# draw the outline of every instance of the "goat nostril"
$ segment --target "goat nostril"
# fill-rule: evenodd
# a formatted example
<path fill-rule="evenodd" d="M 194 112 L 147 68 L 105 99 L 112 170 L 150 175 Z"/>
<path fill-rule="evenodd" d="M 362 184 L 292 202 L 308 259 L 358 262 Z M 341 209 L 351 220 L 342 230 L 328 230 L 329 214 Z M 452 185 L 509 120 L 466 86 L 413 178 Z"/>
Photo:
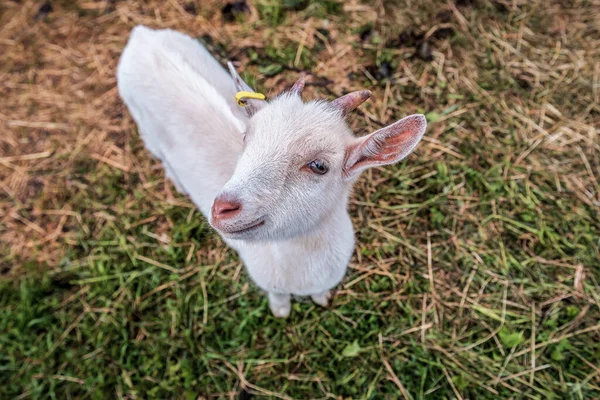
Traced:
<path fill-rule="evenodd" d="M 226 204 L 221 207 L 217 208 L 217 212 L 219 215 L 226 214 L 236 211 L 240 209 L 240 206 L 236 204 Z"/>
<path fill-rule="evenodd" d="M 214 218 L 219 219 L 223 219 L 230 218 L 236 215 L 241 211 L 242 207 L 241 203 L 237 201 L 233 200 L 227 200 L 220 198 L 218 198 L 214 201 L 212 213 Z"/>

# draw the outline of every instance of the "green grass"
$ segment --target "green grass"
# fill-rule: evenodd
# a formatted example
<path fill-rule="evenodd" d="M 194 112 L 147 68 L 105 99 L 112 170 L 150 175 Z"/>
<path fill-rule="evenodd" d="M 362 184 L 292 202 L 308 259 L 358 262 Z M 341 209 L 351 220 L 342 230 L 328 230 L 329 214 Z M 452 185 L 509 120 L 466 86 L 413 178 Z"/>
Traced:
<path fill-rule="evenodd" d="M 472 398 L 590 399 L 600 397 L 600 229 L 598 183 L 600 172 L 598 66 L 600 62 L 599 8 L 593 1 L 515 3 L 485 0 L 444 3 L 394 1 L 379 3 L 257 0 L 251 13 L 238 13 L 234 22 L 222 24 L 219 3 L 196 4 L 197 15 L 189 15 L 169 2 L 117 3 L 116 9 L 94 9 L 76 2 L 56 9 L 30 27 L 35 11 L 3 4 L 2 26 L 12 21 L 1 38 L 10 48 L 0 59 L 8 83 L 0 119 L 10 121 L 0 147 L 0 398 L 228 398 L 271 397 L 292 398 L 429 399 Z M 221 59 L 232 53 L 245 65 L 244 76 L 270 95 L 291 84 L 301 70 L 312 72 L 306 97 L 328 98 L 359 87 L 374 90 L 374 96 L 349 123 L 360 134 L 414 112 L 427 113 L 430 128 L 415 153 L 398 165 L 367 172 L 356 185 L 350 204 L 358 244 L 350 268 L 329 310 L 298 298 L 287 321 L 271 317 L 265 297 L 248 278 L 237 255 L 227 248 L 188 199 L 175 193 L 155 161 L 149 157 L 115 91 L 114 68 L 133 22 L 168 26 L 196 34 Z M 30 126 L 19 121 L 63 122 L 68 128 Z M 37 158 L 18 157 L 48 151 Z"/>

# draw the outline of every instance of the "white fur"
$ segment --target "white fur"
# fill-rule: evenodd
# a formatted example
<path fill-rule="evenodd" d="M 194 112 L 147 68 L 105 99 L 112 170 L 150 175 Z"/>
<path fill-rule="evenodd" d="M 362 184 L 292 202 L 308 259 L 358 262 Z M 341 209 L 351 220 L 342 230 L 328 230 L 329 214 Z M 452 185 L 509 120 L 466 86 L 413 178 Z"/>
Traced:
<path fill-rule="evenodd" d="M 271 309 L 276 316 L 285 317 L 290 313 L 290 295 L 310 295 L 317 304 L 326 305 L 332 290 L 343 278 L 354 247 L 354 234 L 347 208 L 347 201 L 352 182 L 365 167 L 395 162 L 409 154 L 424 134 L 425 124 L 422 115 L 411 119 L 410 144 L 388 145 L 388 153 L 394 146 L 404 149 L 377 161 L 374 157 L 394 132 L 382 130 L 374 133 L 372 137 L 355 138 L 343 119 L 344 113 L 329 103 L 321 101 L 303 102 L 297 93 L 285 93 L 268 102 L 252 101 L 246 110 L 235 103 L 236 90 L 248 89 L 240 78 L 235 82 L 203 46 L 186 35 L 169 30 L 152 30 L 138 25 L 133 31 L 121 58 L 117 72 L 119 91 L 137 124 L 147 148 L 162 161 L 167 174 L 181 192 L 187 193 L 228 244 L 238 252 L 254 282 L 268 293 Z M 211 207 L 216 196 L 239 199 L 242 211 L 231 220 L 215 221 L 211 216 Z M 325 161 L 330 170 L 324 176 L 313 173 L 305 166 L 314 159 Z M 262 226 L 240 233 L 236 232 L 257 222 L 263 220 Z"/>

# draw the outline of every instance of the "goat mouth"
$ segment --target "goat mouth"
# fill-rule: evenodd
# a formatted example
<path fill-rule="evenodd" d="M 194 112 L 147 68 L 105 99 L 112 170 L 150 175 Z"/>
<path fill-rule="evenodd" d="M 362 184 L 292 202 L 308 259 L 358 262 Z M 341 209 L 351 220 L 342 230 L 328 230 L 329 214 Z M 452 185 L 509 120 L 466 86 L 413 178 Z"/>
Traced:
<path fill-rule="evenodd" d="M 235 230 L 231 230 L 223 231 L 227 234 L 234 235 L 238 235 L 246 233 L 255 229 L 265 224 L 265 220 L 258 220 L 243 228 Z"/>

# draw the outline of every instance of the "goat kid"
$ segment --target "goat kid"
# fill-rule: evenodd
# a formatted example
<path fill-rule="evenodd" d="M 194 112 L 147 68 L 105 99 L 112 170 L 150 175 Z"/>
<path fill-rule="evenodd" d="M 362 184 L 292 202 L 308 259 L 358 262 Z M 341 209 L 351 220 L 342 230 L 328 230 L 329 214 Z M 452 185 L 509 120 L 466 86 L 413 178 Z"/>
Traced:
<path fill-rule="evenodd" d="M 318 305 L 327 306 L 331 290 L 343 279 L 354 248 L 354 232 L 347 209 L 348 198 L 352 184 L 364 169 L 398 162 L 411 153 L 426 131 L 426 120 L 423 115 L 412 115 L 363 137 L 355 137 L 345 122 L 345 116 L 370 97 L 370 91 L 353 92 L 332 101 L 301 101 L 304 76 L 290 89 L 269 101 L 247 99 L 243 108 L 234 99 L 239 91 L 253 92 L 229 63 L 231 77 L 199 42 L 186 35 L 170 30 L 154 30 L 139 25 L 133 30 L 119 62 L 117 74 L 119 92 L 138 126 L 140 134 L 148 150 L 162 162 L 168 176 L 179 191 L 189 196 L 229 246 L 237 251 L 254 282 L 268 293 L 269 305 L 275 317 L 288 317 L 291 308 L 290 295 L 310 296 Z"/>

